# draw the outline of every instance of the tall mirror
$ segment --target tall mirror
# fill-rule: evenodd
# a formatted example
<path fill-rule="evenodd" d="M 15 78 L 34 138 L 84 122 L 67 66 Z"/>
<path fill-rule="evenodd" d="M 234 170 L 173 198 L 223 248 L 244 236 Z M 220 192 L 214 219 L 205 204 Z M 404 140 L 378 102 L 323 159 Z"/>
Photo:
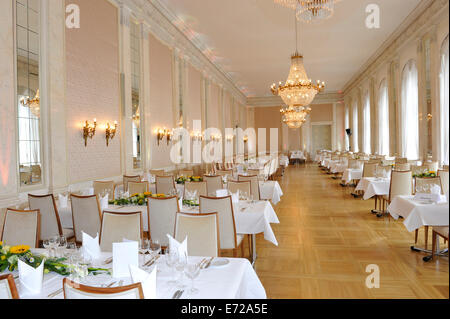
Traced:
<path fill-rule="evenodd" d="M 131 24 L 131 34 L 130 38 L 131 48 L 131 69 L 132 99 L 132 121 L 133 143 L 133 169 L 141 169 L 142 167 L 141 155 L 142 151 L 141 141 L 142 133 L 142 112 L 140 102 L 140 83 L 141 69 L 140 36 L 140 24 L 133 22 Z"/>
<path fill-rule="evenodd" d="M 19 170 L 21 186 L 34 185 L 42 183 L 42 168 L 40 122 L 41 113 L 40 106 L 39 81 L 40 23 L 40 0 L 16 0 L 16 37 L 17 59 L 17 88 L 18 144 Z"/>

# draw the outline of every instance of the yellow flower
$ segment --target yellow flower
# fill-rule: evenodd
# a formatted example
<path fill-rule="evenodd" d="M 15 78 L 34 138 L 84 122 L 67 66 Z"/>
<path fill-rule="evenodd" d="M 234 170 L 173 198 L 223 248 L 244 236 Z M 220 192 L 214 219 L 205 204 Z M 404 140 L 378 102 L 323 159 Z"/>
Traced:
<path fill-rule="evenodd" d="M 22 254 L 29 251 L 30 250 L 30 246 L 24 245 L 21 245 L 12 247 L 11 246 L 10 253 L 15 254 Z"/>
<path fill-rule="evenodd" d="M 144 195 L 147 196 L 151 196 L 152 194 L 152 192 L 145 192 Z"/>
<path fill-rule="evenodd" d="M 6 258 L 7 257 L 3 255 L 2 257 L 1 255 L 1 260 L 5 260 Z"/>
<path fill-rule="evenodd" d="M 0 246 L 3 246 L 3 242 L 1 240 L 0 242 Z"/>
<path fill-rule="evenodd" d="M 140 195 L 137 193 L 132 195 L 130 196 L 133 197 Z"/>
<path fill-rule="evenodd" d="M 436 174 L 436 172 L 435 171 L 431 171 L 428 173 L 432 174 Z"/>

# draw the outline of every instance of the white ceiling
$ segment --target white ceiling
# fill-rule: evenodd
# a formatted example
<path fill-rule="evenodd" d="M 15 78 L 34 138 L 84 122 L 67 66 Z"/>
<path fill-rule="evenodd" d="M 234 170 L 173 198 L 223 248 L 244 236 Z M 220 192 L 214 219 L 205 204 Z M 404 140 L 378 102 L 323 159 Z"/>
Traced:
<path fill-rule="evenodd" d="M 242 92 L 249 97 L 260 96 L 270 96 L 270 85 L 275 82 L 286 80 L 290 65 L 290 56 L 295 50 L 294 11 L 276 4 L 270 0 L 158 0 L 177 17 L 175 24 L 223 71 L 228 75 Z M 388 38 L 421 1 L 419 0 L 342 0 L 336 4 L 335 16 L 319 25 L 310 25 L 299 23 L 300 39 L 299 51 L 304 54 L 305 66 L 310 78 L 314 80 L 319 79 L 326 82 L 328 92 L 339 91 Z M 381 10 L 381 29 L 367 29 L 365 25 L 367 15 L 365 11 L 367 4 L 377 3 Z"/>

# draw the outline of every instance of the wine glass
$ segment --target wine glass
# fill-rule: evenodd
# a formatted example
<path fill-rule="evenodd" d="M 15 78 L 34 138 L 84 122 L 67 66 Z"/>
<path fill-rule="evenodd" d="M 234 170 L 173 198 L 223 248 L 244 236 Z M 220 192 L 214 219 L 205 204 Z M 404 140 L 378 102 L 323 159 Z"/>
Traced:
<path fill-rule="evenodd" d="M 146 254 L 148 250 L 149 244 L 149 240 L 147 239 L 141 239 L 139 245 L 139 252 L 142 256 L 143 254 L 143 265 L 145 265 L 146 261 Z"/>
<path fill-rule="evenodd" d="M 184 270 L 187 264 L 187 255 L 185 254 L 178 254 L 178 258 L 175 264 L 175 268 L 178 273 L 179 273 L 179 277 L 177 281 L 177 285 L 178 289 L 182 289 L 185 288 L 185 285 L 183 284 Z"/>
<path fill-rule="evenodd" d="M 149 248 L 152 258 L 156 258 L 159 254 L 161 251 L 161 245 L 158 240 L 154 240 L 149 244 Z"/>
<path fill-rule="evenodd" d="M 197 263 L 189 263 L 185 266 L 185 270 L 184 271 L 186 275 L 190 280 L 191 278 L 191 288 L 187 292 L 193 295 L 198 293 L 199 292 L 198 289 L 195 288 L 194 284 L 194 280 L 199 276 L 200 272 L 200 265 Z"/>
<path fill-rule="evenodd" d="M 167 266 L 170 273 L 172 273 L 174 267 L 178 259 L 178 255 L 177 251 L 173 249 L 167 248 L 165 251 L 165 261 Z M 175 280 L 171 280 L 167 282 L 169 285 L 176 284 L 176 282 Z"/>
<path fill-rule="evenodd" d="M 43 240 L 43 246 L 46 250 L 48 256 L 51 257 L 51 249 L 50 251 L 51 246 L 50 242 L 47 238 L 46 240 Z"/>

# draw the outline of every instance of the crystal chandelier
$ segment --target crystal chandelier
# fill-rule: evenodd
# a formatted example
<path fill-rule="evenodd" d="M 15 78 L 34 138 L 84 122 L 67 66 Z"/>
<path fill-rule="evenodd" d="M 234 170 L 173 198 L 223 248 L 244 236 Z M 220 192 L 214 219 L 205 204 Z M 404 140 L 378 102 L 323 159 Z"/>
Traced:
<path fill-rule="evenodd" d="M 330 18 L 334 13 L 334 4 L 340 0 L 274 0 L 274 2 L 283 6 L 296 10 L 296 16 L 298 20 L 309 23 L 313 23 L 321 21 Z"/>
<path fill-rule="evenodd" d="M 30 98 L 29 97 L 25 98 L 22 98 L 21 101 L 20 101 L 23 106 L 28 107 L 33 115 L 37 117 L 40 117 L 40 96 L 39 89 L 38 89 L 34 98 L 30 100 Z"/>
<path fill-rule="evenodd" d="M 271 87 L 272 93 L 281 97 L 283 101 L 288 107 L 280 110 L 283 115 L 283 122 L 287 124 L 290 128 L 299 128 L 306 120 L 307 115 L 311 112 L 311 108 L 309 106 L 312 102 L 317 94 L 325 88 L 325 82 L 320 82 L 319 79 L 315 85 L 308 77 L 303 62 L 303 56 L 298 53 L 298 49 L 296 52 L 291 58 L 291 66 L 289 75 L 287 80 L 284 85 L 281 81 L 278 86 L 274 83 Z M 297 40 L 297 19 L 296 22 L 296 42 Z"/>

